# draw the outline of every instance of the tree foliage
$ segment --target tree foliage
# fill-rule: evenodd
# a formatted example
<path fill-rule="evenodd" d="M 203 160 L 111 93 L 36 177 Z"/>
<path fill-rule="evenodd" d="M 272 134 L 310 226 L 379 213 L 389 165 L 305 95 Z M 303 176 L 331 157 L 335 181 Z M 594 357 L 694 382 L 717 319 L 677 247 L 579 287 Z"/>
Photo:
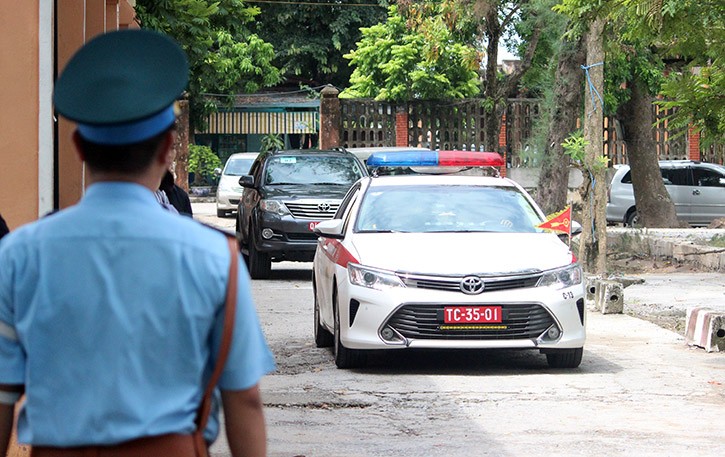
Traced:
<path fill-rule="evenodd" d="M 479 93 L 478 72 L 480 57 L 474 48 L 458 41 L 440 16 L 427 16 L 417 29 L 410 28 L 396 6 L 390 6 L 387 22 L 361 29 L 363 36 L 356 49 L 345 55 L 354 67 L 349 86 L 340 96 L 368 98 L 397 101 L 418 98 L 438 99 L 471 97 Z"/>
<path fill-rule="evenodd" d="M 721 140 L 725 134 L 725 28 L 725 3 L 719 0 L 562 0 L 557 10 L 579 19 L 569 33 L 580 33 L 587 20 L 597 14 L 608 18 L 611 29 L 607 36 L 607 83 L 605 95 L 611 108 L 628 101 L 629 90 L 621 84 L 634 78 L 646 85 L 651 93 L 661 96 L 660 104 L 667 108 L 678 108 L 669 119 L 671 128 L 685 130 L 691 126 L 706 132 L 711 141 Z"/>
<path fill-rule="evenodd" d="M 278 83 L 281 79 L 279 70 L 271 64 L 275 49 L 249 30 L 260 11 L 257 7 L 247 7 L 241 0 L 219 0 L 215 1 L 201 0 L 136 0 L 136 15 L 141 26 L 167 34 L 177 40 L 186 53 L 190 63 L 190 79 L 188 89 L 188 96 L 190 104 L 190 121 L 193 126 L 202 126 L 205 118 L 215 107 L 204 95 L 209 93 L 220 94 L 250 93 Z"/>
<path fill-rule="evenodd" d="M 273 61 L 288 79 L 300 79 L 305 83 L 318 85 L 331 84 L 341 88 L 347 86 L 352 70 L 343 55 L 353 49 L 361 36 L 360 28 L 371 26 L 385 20 L 388 1 L 378 0 L 381 6 L 357 6 L 351 2 L 337 3 L 312 1 L 305 4 L 286 4 L 260 3 L 261 14 L 257 17 L 256 30 L 260 37 L 274 46 L 277 55 Z M 367 5 L 375 1 L 366 1 Z"/>

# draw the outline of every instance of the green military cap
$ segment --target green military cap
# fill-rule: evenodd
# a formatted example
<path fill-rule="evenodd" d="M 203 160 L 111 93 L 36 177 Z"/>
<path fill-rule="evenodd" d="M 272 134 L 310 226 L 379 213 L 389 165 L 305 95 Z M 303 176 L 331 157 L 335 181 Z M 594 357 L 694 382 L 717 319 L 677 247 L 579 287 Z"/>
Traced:
<path fill-rule="evenodd" d="M 77 122 L 79 134 L 87 140 L 100 144 L 116 145 L 131 144 L 150 138 L 167 129 L 175 120 L 174 103 L 188 84 L 188 64 L 185 54 L 175 41 L 159 33 L 146 30 L 123 30 L 100 35 L 86 44 L 73 56 L 56 82 L 53 100 L 58 113 L 71 120 Z"/>

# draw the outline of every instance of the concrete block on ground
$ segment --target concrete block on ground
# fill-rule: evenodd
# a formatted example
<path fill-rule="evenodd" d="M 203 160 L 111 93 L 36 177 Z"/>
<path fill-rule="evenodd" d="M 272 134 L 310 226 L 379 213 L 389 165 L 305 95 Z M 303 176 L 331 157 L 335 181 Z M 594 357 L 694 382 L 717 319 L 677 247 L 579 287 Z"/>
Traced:
<path fill-rule="evenodd" d="M 695 346 L 703 348 L 707 352 L 725 352 L 725 313 L 702 307 L 694 307 L 687 310 L 685 337 L 686 343 L 691 346 Z"/>
<path fill-rule="evenodd" d="M 601 279 L 601 276 L 597 275 L 585 275 L 585 306 L 589 309 L 598 310 L 596 307 L 597 303 L 596 296 L 597 298 L 598 283 Z"/>
<path fill-rule="evenodd" d="M 595 307 L 603 313 L 601 314 L 619 314 L 623 313 L 624 295 L 624 288 L 621 282 L 609 280 L 600 280 L 599 283 Z"/>

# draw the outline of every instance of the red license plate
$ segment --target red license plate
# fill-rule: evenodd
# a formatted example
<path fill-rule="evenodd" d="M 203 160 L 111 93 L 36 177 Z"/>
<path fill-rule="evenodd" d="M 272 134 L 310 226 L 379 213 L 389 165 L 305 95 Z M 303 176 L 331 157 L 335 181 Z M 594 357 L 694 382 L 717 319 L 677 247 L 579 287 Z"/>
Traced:
<path fill-rule="evenodd" d="M 313 231 L 315 227 L 320 223 L 318 222 L 310 222 L 308 225 L 309 230 L 312 231 Z"/>
<path fill-rule="evenodd" d="M 444 323 L 449 324 L 489 323 L 502 323 L 502 306 L 456 306 L 454 307 L 444 307 Z"/>

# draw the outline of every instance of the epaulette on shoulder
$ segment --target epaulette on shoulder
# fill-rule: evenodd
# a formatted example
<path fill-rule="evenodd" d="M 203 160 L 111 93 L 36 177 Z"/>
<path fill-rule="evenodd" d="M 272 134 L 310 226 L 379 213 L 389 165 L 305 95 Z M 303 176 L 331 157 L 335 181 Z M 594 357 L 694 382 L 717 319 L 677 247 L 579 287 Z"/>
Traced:
<path fill-rule="evenodd" d="M 236 233 L 231 231 L 220 228 L 204 222 L 198 222 L 202 225 L 223 234 L 227 237 L 236 239 Z"/>

